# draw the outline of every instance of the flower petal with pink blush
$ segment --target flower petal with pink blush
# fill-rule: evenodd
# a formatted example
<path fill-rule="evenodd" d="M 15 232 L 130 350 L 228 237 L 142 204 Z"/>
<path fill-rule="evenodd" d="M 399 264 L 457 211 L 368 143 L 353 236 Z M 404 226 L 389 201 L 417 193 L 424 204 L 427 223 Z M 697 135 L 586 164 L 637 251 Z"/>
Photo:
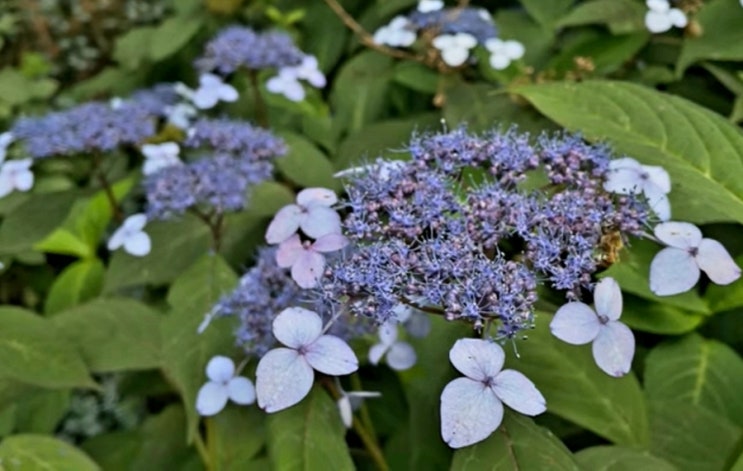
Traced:
<path fill-rule="evenodd" d="M 276 262 L 279 267 L 284 268 L 288 268 L 295 264 L 299 258 L 306 250 L 302 243 L 298 234 L 295 234 L 279 244 L 279 246 L 276 252 Z"/>
<path fill-rule="evenodd" d="M 341 219 L 337 212 L 331 208 L 319 205 L 314 205 L 307 209 L 300 222 L 300 228 L 306 235 L 314 239 L 317 239 L 325 235 L 341 232 Z"/>
<path fill-rule="evenodd" d="M 298 258 L 291 268 L 291 275 L 297 285 L 304 289 L 314 288 L 317 285 L 324 272 L 325 264 L 325 259 L 322 254 L 309 250 L 305 250 Z"/>
<path fill-rule="evenodd" d="M 329 189 L 315 187 L 317 188 L 306 188 L 298 193 L 296 201 L 299 205 L 307 207 L 317 205 L 329 207 L 338 202 L 338 199 L 336 193 Z"/>
<path fill-rule="evenodd" d="M 265 236 L 266 242 L 270 244 L 277 244 L 282 242 L 296 233 L 299 228 L 303 215 L 303 209 L 297 205 L 291 204 L 284 207 L 277 212 L 268 227 Z"/>
<path fill-rule="evenodd" d="M 312 250 L 325 253 L 337 251 L 347 246 L 349 242 L 347 238 L 341 234 L 335 233 L 331 233 L 323 236 L 317 239 L 312 245 Z"/>

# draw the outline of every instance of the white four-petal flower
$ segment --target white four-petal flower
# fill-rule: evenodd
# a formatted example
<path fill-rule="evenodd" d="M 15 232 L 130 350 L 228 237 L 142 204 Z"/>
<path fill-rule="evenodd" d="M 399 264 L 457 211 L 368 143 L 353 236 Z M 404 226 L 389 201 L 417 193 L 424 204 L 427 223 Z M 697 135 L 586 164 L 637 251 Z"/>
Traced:
<path fill-rule="evenodd" d="M 379 326 L 378 335 L 380 342 L 371 347 L 368 354 L 370 363 L 377 365 L 383 357 L 390 368 L 397 371 L 402 371 L 411 368 L 416 362 L 417 358 L 415 350 L 409 343 L 398 340 L 398 327 L 397 323 L 390 321 Z"/>
<path fill-rule="evenodd" d="M 319 237 L 314 243 L 302 242 L 298 234 L 295 234 L 280 244 L 276 253 L 277 265 L 282 268 L 291 268 L 291 276 L 300 287 L 306 289 L 315 287 L 323 274 L 325 266 L 325 258 L 323 253 L 338 251 L 348 245 L 348 240 L 342 235 L 338 233 L 332 233 Z"/>
<path fill-rule="evenodd" d="M 259 407 L 270 413 L 291 407 L 301 401 L 310 392 L 314 379 L 314 370 L 333 376 L 350 374 L 358 369 L 358 361 L 352 349 L 340 338 L 330 335 L 323 335 L 322 320 L 315 312 L 293 306 L 282 311 L 273 321 L 273 333 L 277 340 L 287 346 L 270 350 L 259 361 L 256 372 L 256 390 Z"/>
<path fill-rule="evenodd" d="M 269 92 L 284 95 L 289 101 L 298 102 L 304 100 L 306 94 L 294 68 L 288 67 L 280 69 L 278 75 L 271 78 L 266 82 L 266 87 Z"/>
<path fill-rule="evenodd" d="M 452 67 L 457 67 L 465 63 L 469 56 L 469 51 L 477 45 L 477 39 L 473 36 L 467 33 L 456 33 L 454 34 L 446 34 L 435 37 L 432 42 L 433 46 L 440 51 L 442 60 L 448 65 Z"/>
<path fill-rule="evenodd" d="M 149 254 L 151 247 L 151 241 L 149 235 L 143 230 L 147 222 L 146 214 L 138 213 L 128 217 L 121 226 L 117 229 L 109 240 L 107 246 L 110 251 L 123 247 L 126 252 L 134 256 L 143 256 Z"/>
<path fill-rule="evenodd" d="M 33 163 L 33 159 L 27 158 L 25 159 L 13 160 L 2 162 L 2 166 L 0 166 L 0 198 L 5 196 L 16 190 L 21 191 L 27 191 L 32 188 L 34 181 L 34 177 L 33 173 L 30 169 Z"/>
<path fill-rule="evenodd" d="M 332 190 L 321 188 L 307 188 L 297 194 L 296 203 L 288 205 L 279 210 L 267 228 L 265 239 L 270 244 L 278 244 L 288 239 L 300 229 L 308 236 L 316 239 L 328 234 L 341 233 L 341 223 L 339 214 L 330 207 L 337 202 L 337 196 Z"/>
<path fill-rule="evenodd" d="M 168 123 L 180 129 L 184 130 L 189 128 L 191 124 L 191 119 L 197 115 L 197 110 L 192 105 L 185 103 L 178 103 L 171 106 L 167 106 L 165 109 Z"/>
<path fill-rule="evenodd" d="M 173 142 L 167 142 L 159 144 L 144 144 L 141 149 L 142 154 L 146 157 L 143 166 L 143 174 L 148 175 L 152 174 L 163 168 L 182 164 L 179 158 L 180 149 L 177 143 Z"/>
<path fill-rule="evenodd" d="M 208 109 L 214 107 L 219 101 L 230 102 L 236 101 L 239 97 L 238 93 L 235 88 L 228 84 L 224 83 L 221 77 L 210 73 L 203 73 L 199 79 L 199 88 L 194 91 L 191 97 L 194 105 L 200 109 Z"/>
<path fill-rule="evenodd" d="M 0 133 L 0 164 L 5 160 L 8 147 L 11 145 L 15 138 L 11 132 Z"/>
<path fill-rule="evenodd" d="M 718 241 L 702 237 L 701 231 L 693 224 L 682 222 L 665 222 L 656 226 L 654 230 L 655 237 L 668 246 L 660 251 L 652 260 L 650 268 L 650 290 L 657 295 L 662 296 L 678 294 L 689 290 L 696 284 L 700 277 L 700 270 L 705 272 L 712 282 L 721 285 L 727 285 L 737 280 L 741 275 L 741 270 L 724 247 Z"/>
<path fill-rule="evenodd" d="M 449 382 L 442 392 L 440 408 L 442 438 L 451 448 L 459 448 L 471 445 L 487 438 L 501 423 L 504 411 L 503 403 L 520 413 L 532 416 L 540 414 L 546 410 L 546 401 L 530 380 L 521 373 L 510 369 L 502 370 L 505 358 L 505 354 L 502 348 L 494 342 L 481 339 L 459 339 L 450 351 L 449 356 L 451 362 L 464 376 Z"/>
<path fill-rule="evenodd" d="M 549 326 L 554 336 L 571 345 L 582 345 L 591 342 L 594 359 L 601 370 L 614 377 L 621 377 L 630 371 L 635 349 L 635 341 L 632 331 L 624 324 L 619 321 L 622 311 L 622 295 L 619 286 L 613 278 L 608 277 L 601 280 L 594 289 L 594 300 L 595 310 L 581 302 L 570 302 L 559 308 Z"/>
<path fill-rule="evenodd" d="M 440 10 L 445 6 L 443 0 L 420 0 L 417 6 L 417 10 L 422 13 L 427 13 Z"/>
<path fill-rule="evenodd" d="M 486 49 L 491 53 L 489 61 L 492 68 L 499 70 L 506 69 L 512 61 L 522 58 L 525 53 L 525 49 L 522 43 L 514 40 L 504 40 L 497 38 L 489 38 L 484 44 Z"/>
<path fill-rule="evenodd" d="M 677 8 L 671 8 L 670 3 L 666 0 L 647 0 L 646 4 L 649 9 L 646 13 L 645 18 L 645 24 L 648 30 L 652 33 L 660 33 L 668 31 L 673 27 L 683 28 L 687 25 L 688 21 L 684 12 Z"/>
<path fill-rule="evenodd" d="M 211 416 L 220 412 L 226 405 L 229 400 L 241 405 L 248 405 L 255 402 L 255 389 L 252 382 L 247 378 L 240 376 L 235 376 L 235 364 L 230 358 L 222 356 L 215 356 L 208 363 L 206 367 L 206 375 L 209 380 L 198 391 L 196 402 L 196 409 L 201 416 Z"/>
<path fill-rule="evenodd" d="M 389 24 L 380 28 L 374 33 L 373 40 L 376 44 L 381 44 L 393 47 L 407 47 L 413 44 L 416 39 L 416 33 L 413 31 L 411 22 L 405 16 L 396 16 L 391 20 Z"/>
<path fill-rule="evenodd" d="M 621 194 L 630 194 L 643 193 L 647 199 L 650 206 L 657 215 L 661 221 L 667 221 L 671 215 L 670 203 L 666 195 L 671 191 L 670 175 L 661 166 L 649 166 L 640 164 L 637 160 L 627 157 L 613 160 L 609 163 L 609 171 L 603 188 L 610 192 Z"/>

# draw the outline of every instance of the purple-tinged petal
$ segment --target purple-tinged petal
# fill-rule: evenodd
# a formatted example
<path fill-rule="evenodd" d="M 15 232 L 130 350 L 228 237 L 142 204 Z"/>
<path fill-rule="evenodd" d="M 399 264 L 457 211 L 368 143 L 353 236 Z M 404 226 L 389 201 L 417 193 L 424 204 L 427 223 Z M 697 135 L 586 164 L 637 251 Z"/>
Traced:
<path fill-rule="evenodd" d="M 622 294 L 618 284 L 612 277 L 606 277 L 597 284 L 594 290 L 594 304 L 596 312 L 599 316 L 604 316 L 611 320 L 618 320 L 621 316 L 623 304 Z"/>
<path fill-rule="evenodd" d="M 291 307 L 284 310 L 275 317 L 272 326 L 274 335 L 278 341 L 287 346 L 296 349 L 308 346 L 320 336 L 322 331 L 322 319 L 313 311 L 299 307 Z"/>
<path fill-rule="evenodd" d="M 632 332 L 627 326 L 620 322 L 616 321 L 610 321 L 602 327 L 592 346 L 593 355 L 597 365 L 606 373 L 611 376 L 620 377 L 626 374 L 630 371 L 635 349 L 635 340 Z"/>
<path fill-rule="evenodd" d="M 466 376 L 474 380 L 481 381 L 486 381 L 493 378 L 502 368 L 505 358 L 505 354 L 500 346 L 491 341 L 480 339 L 472 339 L 467 338 L 457 340 L 449 353 L 450 360 L 456 369 Z"/>
<path fill-rule="evenodd" d="M 499 399 L 508 406 L 516 411 L 526 415 L 533 416 L 540 414 L 546 411 L 546 401 L 533 382 L 520 372 L 511 369 L 507 369 L 500 372 L 496 377 L 491 388 Z"/>
<path fill-rule="evenodd" d="M 691 289 L 698 282 L 700 275 L 700 271 L 696 261 L 692 255 L 686 250 L 672 247 L 668 247 L 660 251 L 653 259 L 650 266 L 650 288 L 652 292 L 659 296 L 664 296 L 673 295 L 685 292 Z"/>
<path fill-rule="evenodd" d="M 316 370 L 326 374 L 335 376 L 340 375 L 344 375 L 352 373 L 358 369 L 358 360 L 353 351 L 343 339 L 330 335 L 323 335 L 310 345 L 306 349 L 305 357 L 309 364 Z"/>
<path fill-rule="evenodd" d="M 683 249 L 693 248 L 698 246 L 702 239 L 701 231 L 694 225 L 689 223 L 669 221 L 656 225 L 654 229 L 654 233 L 657 238 L 668 246 Z"/>
<path fill-rule="evenodd" d="M 294 235 L 280 243 L 276 253 L 276 262 L 279 267 L 286 268 L 293 266 L 297 262 L 300 257 L 306 250 L 302 243 L 298 234 L 294 234 Z"/>
<path fill-rule="evenodd" d="M 390 368 L 397 371 L 404 371 L 414 366 L 417 360 L 417 356 L 415 350 L 409 343 L 403 342 L 395 342 L 390 348 L 386 356 L 386 361 Z"/>
<path fill-rule="evenodd" d="M 553 335 L 564 342 L 574 345 L 582 345 L 590 342 L 595 339 L 599 332 L 600 322 L 596 313 L 586 304 L 579 302 L 570 302 L 559 308 L 552 320 L 550 324 L 550 329 Z"/>
<path fill-rule="evenodd" d="M 282 242 L 295 234 L 299 227 L 300 221 L 303 215 L 302 207 L 292 204 L 285 206 L 279 210 L 272 220 L 267 229 L 265 236 L 266 242 L 270 244 L 277 244 Z"/>
<path fill-rule="evenodd" d="M 307 207 L 318 205 L 328 207 L 338 202 L 338 199 L 336 193 L 329 189 L 316 187 L 314 188 L 307 188 L 301 191 L 297 195 L 297 204 Z"/>
<path fill-rule="evenodd" d="M 311 238 L 318 239 L 328 234 L 334 234 L 341 233 L 341 221 L 340 217 L 336 211 L 324 206 L 316 205 L 308 208 L 302 218 L 299 226 L 304 233 Z"/>
<path fill-rule="evenodd" d="M 337 251 L 347 246 L 349 242 L 347 238 L 341 234 L 337 233 L 331 233 L 323 236 L 317 239 L 312 245 L 313 250 L 324 253 Z"/>
<path fill-rule="evenodd" d="M 388 350 L 390 346 L 382 343 L 379 343 L 372 346 L 369 351 L 368 356 L 369 362 L 373 365 L 378 365 L 382 358 Z"/>
<path fill-rule="evenodd" d="M 225 383 L 231 379 L 234 376 L 235 368 L 234 362 L 230 358 L 223 356 L 215 356 L 211 358 L 206 367 L 206 375 L 212 382 Z"/>
<path fill-rule="evenodd" d="M 240 376 L 231 379 L 227 384 L 227 390 L 230 401 L 231 400 L 237 404 L 244 405 L 252 404 L 256 398 L 255 389 L 253 383 L 247 378 Z"/>
<path fill-rule="evenodd" d="M 207 382 L 198 390 L 196 401 L 196 411 L 202 416 L 212 416 L 218 413 L 226 406 L 228 399 L 228 393 L 227 388 L 224 384 L 212 382 Z"/>
<path fill-rule="evenodd" d="M 314 371 L 304 358 L 296 350 L 284 348 L 279 348 L 268 351 L 259 361 L 256 372 L 256 394 L 259 407 L 270 413 L 291 407 L 301 401 L 311 390 L 314 379 Z"/>
<path fill-rule="evenodd" d="M 700 269 L 704 271 L 713 282 L 720 285 L 727 285 L 737 280 L 741 275 L 741 269 L 737 265 L 723 245 L 715 240 L 706 238 L 701 241 L 696 257 L 696 261 Z"/>
<path fill-rule="evenodd" d="M 302 288 L 307 289 L 315 287 L 318 283 L 323 274 L 325 266 L 325 259 L 322 254 L 311 251 L 304 251 L 299 257 L 291 269 L 291 275 L 295 282 Z"/>
<path fill-rule="evenodd" d="M 503 414 L 503 405 L 490 388 L 486 387 L 483 383 L 467 378 L 458 378 L 447 384 L 441 395 L 440 415 L 441 419 L 441 434 L 444 441 L 452 448 L 459 448 L 471 445 L 485 439 L 495 431 L 502 422 Z"/>

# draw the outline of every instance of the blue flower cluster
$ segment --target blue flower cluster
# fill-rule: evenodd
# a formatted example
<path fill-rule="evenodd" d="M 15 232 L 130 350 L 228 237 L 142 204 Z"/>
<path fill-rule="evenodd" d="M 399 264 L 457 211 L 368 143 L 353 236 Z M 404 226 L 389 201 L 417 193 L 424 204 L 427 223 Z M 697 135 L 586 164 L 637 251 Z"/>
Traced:
<path fill-rule="evenodd" d="M 304 55 L 294 44 L 290 36 L 284 33 L 276 31 L 271 31 L 259 33 L 247 27 L 239 26 L 232 26 L 224 29 L 206 45 L 204 55 L 195 62 L 196 68 L 202 72 L 209 72 L 216 71 L 222 75 L 230 74 L 241 68 L 252 70 L 257 70 L 269 68 L 279 68 L 299 65 Z"/>
<path fill-rule="evenodd" d="M 566 292 L 568 299 L 579 299 L 581 289 L 588 289 L 602 261 L 601 242 L 606 234 L 640 235 L 652 215 L 641 195 L 612 195 L 603 189 L 612 156 L 605 147 L 588 145 L 577 135 L 542 136 L 532 145 L 528 137 L 513 130 L 474 135 L 461 128 L 447 133 L 414 137 L 409 148 L 413 160 L 406 162 L 378 162 L 351 173 L 346 188 L 348 198 L 344 229 L 353 246 L 346 256 L 328 266 L 318 296 L 328 305 L 344 304 L 355 315 L 371 317 L 379 324 L 395 317 L 395 310 L 405 305 L 439 313 L 450 320 L 464 319 L 478 327 L 497 325 L 496 338 L 513 338 L 520 331 L 531 326 L 537 287 L 542 283 Z M 534 182 L 545 182 L 534 190 Z"/>
<path fill-rule="evenodd" d="M 411 12 L 408 18 L 411 23 L 417 29 L 425 29 L 434 31 L 438 34 L 447 34 L 466 33 L 472 35 L 482 44 L 489 39 L 497 37 L 497 29 L 489 13 L 481 8 L 465 7 L 463 8 L 446 8 L 433 11 L 422 12 L 418 10 Z"/>

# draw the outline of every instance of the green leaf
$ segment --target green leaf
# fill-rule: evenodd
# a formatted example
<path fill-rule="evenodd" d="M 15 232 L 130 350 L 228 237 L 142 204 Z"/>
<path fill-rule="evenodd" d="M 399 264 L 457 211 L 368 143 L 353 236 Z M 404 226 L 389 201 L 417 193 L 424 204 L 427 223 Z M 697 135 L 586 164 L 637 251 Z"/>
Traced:
<path fill-rule="evenodd" d="M 693 331 L 709 318 L 706 315 L 682 309 L 671 305 L 643 300 L 630 295 L 624 297 L 624 307 L 622 315 L 622 321 L 633 329 L 656 334 L 679 335 Z"/>
<path fill-rule="evenodd" d="M 290 181 L 304 187 L 322 187 L 334 189 L 340 189 L 339 181 L 333 177 L 334 169 L 327 157 L 312 143 L 298 134 L 283 132 L 278 134 L 288 143 L 289 151 L 286 155 L 275 160 L 275 164 L 281 173 Z"/>
<path fill-rule="evenodd" d="M 606 24 L 613 34 L 623 34 L 646 30 L 644 23 L 645 5 L 631 0 L 593 0 L 579 4 L 569 13 L 558 21 L 557 26 L 562 27 L 582 26 L 592 24 Z"/>
<path fill-rule="evenodd" d="M 575 0 L 554 0 L 550 1 L 536 0 L 521 0 L 522 5 L 533 19 L 544 26 L 551 27 L 570 9 Z"/>
<path fill-rule="evenodd" d="M 416 91 L 428 94 L 434 94 L 437 92 L 440 80 L 440 76 L 433 70 L 420 63 L 408 61 L 401 61 L 395 65 L 393 78 L 395 82 L 405 86 Z"/>
<path fill-rule="evenodd" d="M 81 258 L 88 258 L 94 255 L 95 251 L 83 241 L 75 234 L 71 231 L 65 228 L 57 228 L 40 242 L 34 244 L 33 249 L 42 252 L 73 256 Z"/>
<path fill-rule="evenodd" d="M 654 456 L 648 452 L 619 446 L 594 446 L 594 447 L 583 449 L 575 455 L 576 461 L 581 465 L 582 469 L 594 471 L 637 471 L 642 470 L 665 471 L 674 471 L 678 469 L 666 461 L 660 458 Z"/>
<path fill-rule="evenodd" d="M 13 380 L 28 384 L 49 388 L 94 387 L 95 385 L 89 377 L 85 364 L 73 345 L 68 342 L 52 321 L 20 308 L 0 307 L 0 378 Z"/>
<path fill-rule="evenodd" d="M 713 340 L 707 340 L 696 334 L 677 340 L 667 341 L 654 348 L 646 358 L 645 377 L 645 389 L 648 398 L 656 401 L 674 400 L 700 407 L 717 414 L 742 427 L 743 423 L 743 361 L 734 350 L 723 343 Z"/>
<path fill-rule="evenodd" d="M 13 255 L 31 250 L 34 244 L 44 238 L 63 222 L 77 197 L 74 192 L 54 192 L 56 193 L 33 194 L 25 201 L 12 210 L 5 218 L 0 226 L 0 255 Z"/>
<path fill-rule="evenodd" d="M 330 72 L 335 66 L 341 57 L 348 42 L 349 31 L 337 16 L 325 4 L 317 2 L 303 4 L 305 16 L 300 25 L 302 32 L 302 49 L 317 57 L 319 68 L 326 73 Z"/>
<path fill-rule="evenodd" d="M 59 313 L 52 318 L 53 322 L 62 333 L 82 351 L 83 356 L 91 371 L 99 373 L 141 369 L 157 368 L 160 364 L 160 323 L 163 316 L 137 301 L 125 298 L 117 299 L 100 299 Z"/>
<path fill-rule="evenodd" d="M 184 414 L 183 407 L 178 404 L 172 404 L 156 415 L 151 416 L 143 423 L 140 429 L 141 439 L 141 446 L 129 469 L 134 470 L 166 470 L 171 469 L 185 470 L 187 463 L 191 462 L 195 456 L 195 451 L 187 446 L 183 439 L 183 431 L 186 427 L 186 414 Z"/>
<path fill-rule="evenodd" d="M 148 62 L 150 51 L 157 28 L 152 26 L 143 26 L 134 28 L 117 37 L 113 53 L 113 57 L 124 69 L 135 70 Z"/>
<path fill-rule="evenodd" d="M 229 406 L 216 416 L 209 418 L 207 442 L 211 451 L 210 455 L 217 459 L 215 468 L 224 471 L 236 471 L 248 469 L 247 465 L 258 453 L 265 444 L 266 440 L 265 422 L 267 415 L 254 406 Z"/>
<path fill-rule="evenodd" d="M 346 62 L 339 71 L 333 85 L 331 100 L 336 110 L 336 122 L 350 132 L 358 131 L 368 124 L 378 119 L 385 111 L 389 86 L 393 75 L 393 60 L 389 57 L 373 51 L 365 51 L 355 56 Z"/>
<path fill-rule="evenodd" d="M 520 371 L 532 380 L 546 399 L 548 411 L 582 426 L 614 443 L 622 445 L 645 445 L 648 440 L 648 426 L 644 399 L 638 382 L 633 372 L 621 378 L 609 377 L 596 366 L 589 345 L 583 346 L 568 345 L 551 335 L 549 326 L 552 316 L 540 313 L 536 321 L 536 328 L 528 334 L 528 339 L 517 343 L 519 358 L 508 357 L 506 363 L 507 367 Z"/>
<path fill-rule="evenodd" d="M 736 308 L 743 307 L 743 283 L 735 283 L 723 286 L 711 283 L 707 288 L 704 298 L 709 304 L 712 312 L 717 313 Z M 735 260 L 738 266 L 743 266 L 743 256 L 738 256 Z"/>
<path fill-rule="evenodd" d="M 85 453 L 64 441 L 44 435 L 25 434 L 7 437 L 0 444 L 0 461 L 9 469 L 28 471 L 70 470 L 81 471 L 96 471 L 100 470 L 99 466 L 88 457 Z"/>
<path fill-rule="evenodd" d="M 582 132 L 590 140 L 608 140 L 618 153 L 632 156 L 645 164 L 662 165 L 671 175 L 673 190 L 670 194 L 674 219 L 700 223 L 716 221 L 730 221 L 743 222 L 743 179 L 737 177 L 743 173 L 743 136 L 739 130 L 719 115 L 684 99 L 631 83 L 607 81 L 588 81 L 580 83 L 557 83 L 520 87 L 514 90 L 532 103 L 538 110 L 568 129 Z"/>
<path fill-rule="evenodd" d="M 128 471 L 133 470 L 132 463 L 136 457 L 144 439 L 141 434 L 136 431 L 115 431 L 94 436 L 82 443 L 79 447 L 88 454 L 94 461 L 100 465 L 102 469 L 109 471 Z"/>
<path fill-rule="evenodd" d="M 203 24 L 204 17 L 201 15 L 192 17 L 180 16 L 175 16 L 167 19 L 156 28 L 151 34 L 149 49 L 149 56 L 152 61 L 157 62 L 162 60 L 177 52 L 182 48 L 196 35 Z"/>
<path fill-rule="evenodd" d="M 28 433 L 53 434 L 62 418 L 69 412 L 71 390 L 39 390 L 16 402 L 17 407 L 15 413 L 15 433 Z"/>
<path fill-rule="evenodd" d="M 569 451 L 562 442 L 547 429 L 536 425 L 531 419 L 507 409 L 502 424 L 489 438 L 477 444 L 456 451 L 451 467 L 451 471 L 481 471 L 554 470 L 571 470 L 576 471 L 580 469 Z"/>
<path fill-rule="evenodd" d="M 31 100 L 32 96 L 28 78 L 19 71 L 9 67 L 5 67 L 0 73 L 0 101 L 6 102 L 12 106 L 21 105 Z"/>
<path fill-rule="evenodd" d="M 650 452 L 674 465 L 679 469 L 686 471 L 702 471 L 726 469 L 727 457 L 734 451 L 736 444 L 741 439 L 741 430 L 726 419 L 697 406 L 691 405 L 681 400 L 648 401 L 651 431 Z"/>
<path fill-rule="evenodd" d="M 646 44 L 650 36 L 646 30 L 637 33 L 620 35 L 611 35 L 605 32 L 597 32 L 590 30 L 581 33 L 581 38 L 562 50 L 550 63 L 549 68 L 565 73 L 575 69 L 575 57 L 589 58 L 594 67 L 592 74 L 603 75 L 615 72 L 622 67 L 638 53 Z"/>
<path fill-rule="evenodd" d="M 339 412 L 335 403 L 322 388 L 316 386 L 300 404 L 267 416 L 267 426 L 268 452 L 273 470 L 280 471 L 328 469 L 341 471 L 355 469 L 345 441 L 345 429 L 341 421 Z"/>
<path fill-rule="evenodd" d="M 100 294 L 102 288 L 105 269 L 101 260 L 95 258 L 86 260 L 80 260 L 71 264 L 62 271 L 55 280 L 50 289 L 44 305 L 44 311 L 46 315 L 51 315 L 68 308 L 81 304 L 94 298 Z"/>
<path fill-rule="evenodd" d="M 689 37 L 685 39 L 678 61 L 676 69 L 677 75 L 680 77 L 688 66 L 700 60 L 708 59 L 715 60 L 743 60 L 743 48 L 739 47 L 743 40 L 743 9 L 732 0 L 715 0 L 705 4 L 695 17 L 701 28 L 702 34 L 698 37 Z"/>
<path fill-rule="evenodd" d="M 216 354 L 228 354 L 234 345 L 233 328 L 230 322 L 215 320 L 201 335 L 197 331 L 199 326 L 220 296 L 233 289 L 237 281 L 236 275 L 220 256 L 206 255 L 177 278 L 168 291 L 167 300 L 172 308 L 161 324 L 163 370 L 166 376 L 179 392 L 183 400 L 188 420 L 187 432 L 189 441 L 193 439 L 199 419 L 195 409 L 196 394 L 204 381 L 204 369 L 209 359 Z"/>
<path fill-rule="evenodd" d="M 259 217 L 272 218 L 279 209 L 286 205 L 294 203 L 295 195 L 286 185 L 271 181 L 266 181 L 252 188 L 251 195 L 251 202 L 247 210 L 252 214 Z"/>

